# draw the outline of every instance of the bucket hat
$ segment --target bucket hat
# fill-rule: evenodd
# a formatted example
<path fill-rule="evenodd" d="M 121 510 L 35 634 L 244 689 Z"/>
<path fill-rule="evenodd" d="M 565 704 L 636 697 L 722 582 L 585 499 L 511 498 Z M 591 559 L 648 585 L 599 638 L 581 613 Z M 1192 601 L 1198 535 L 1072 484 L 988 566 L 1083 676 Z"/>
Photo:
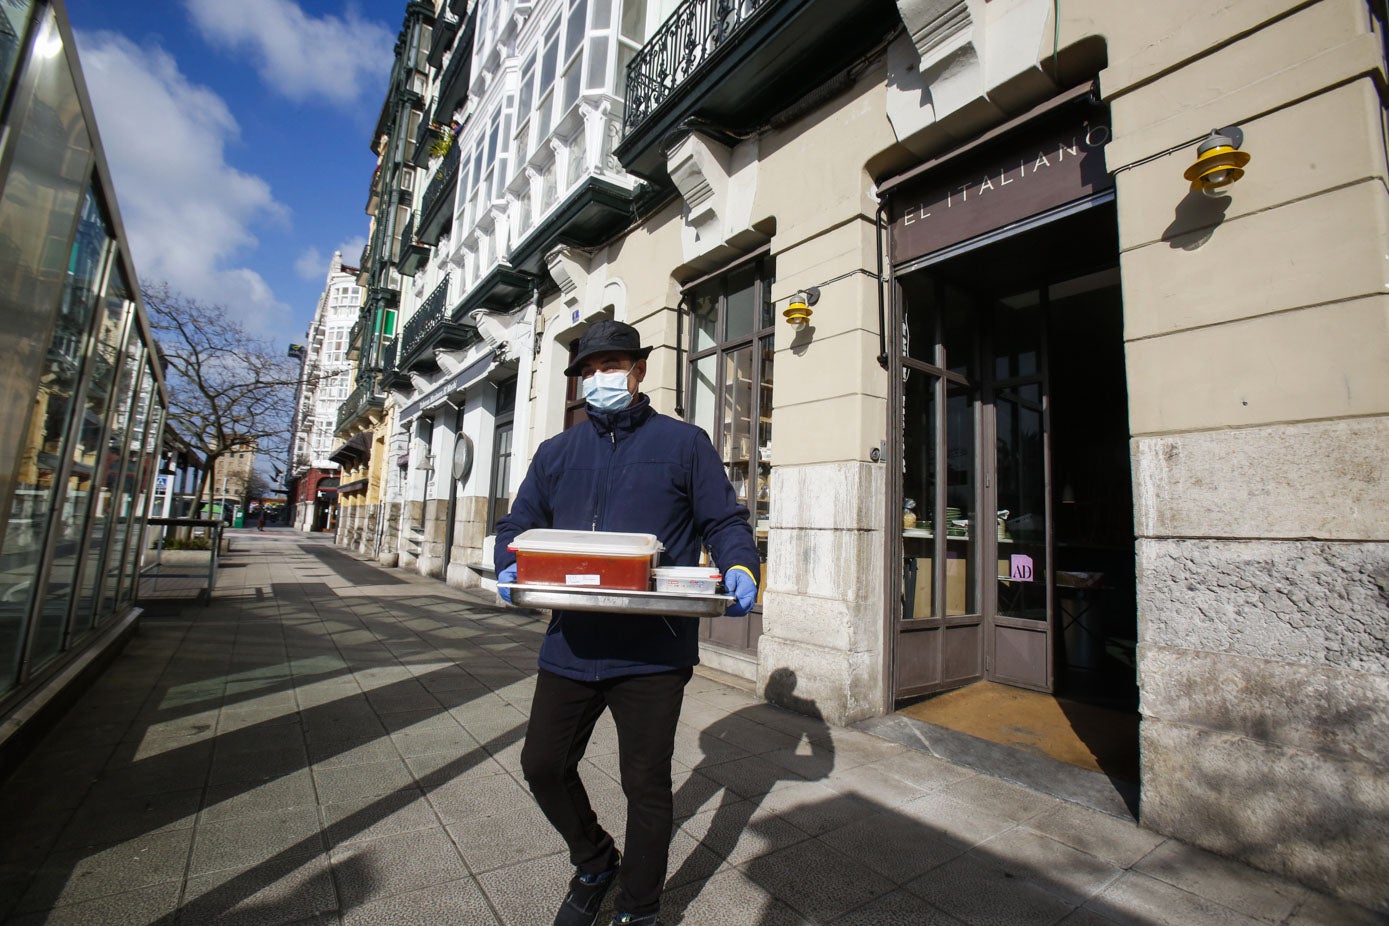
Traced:
<path fill-rule="evenodd" d="M 617 351 L 632 355 L 637 359 L 646 359 L 654 348 L 641 346 L 639 334 L 634 327 L 618 321 L 607 319 L 599 319 L 580 337 L 574 361 L 565 369 L 564 374 L 569 377 L 580 375 L 584 361 L 595 354 Z"/>

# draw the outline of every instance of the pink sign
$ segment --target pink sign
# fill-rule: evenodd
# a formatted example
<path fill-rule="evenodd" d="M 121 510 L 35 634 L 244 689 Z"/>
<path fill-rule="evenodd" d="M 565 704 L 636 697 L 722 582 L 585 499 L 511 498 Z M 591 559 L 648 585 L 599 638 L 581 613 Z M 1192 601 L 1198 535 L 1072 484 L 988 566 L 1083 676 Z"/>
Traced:
<path fill-rule="evenodd" d="M 1024 554 L 1012 554 L 1010 558 L 1010 572 L 1009 579 L 1028 582 L 1034 581 L 1034 565 L 1031 557 Z"/>

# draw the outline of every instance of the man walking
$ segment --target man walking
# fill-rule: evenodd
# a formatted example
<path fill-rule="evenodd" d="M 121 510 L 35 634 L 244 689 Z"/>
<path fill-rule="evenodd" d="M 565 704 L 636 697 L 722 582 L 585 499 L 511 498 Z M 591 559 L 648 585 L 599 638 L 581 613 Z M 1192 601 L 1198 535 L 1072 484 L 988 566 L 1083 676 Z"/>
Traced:
<path fill-rule="evenodd" d="M 671 762 L 683 691 L 698 660 L 698 621 L 689 618 L 555 611 L 541 647 L 536 690 L 521 759 L 523 774 L 542 811 L 566 842 L 576 871 L 555 919 L 555 926 L 593 926 L 606 893 L 619 881 L 613 926 L 655 926 L 667 867 L 673 812 Z M 697 565 L 702 545 L 709 549 L 735 602 L 726 613 L 744 616 L 755 603 L 760 562 L 747 508 L 739 502 L 708 436 L 699 428 L 655 412 L 640 388 L 651 347 L 642 347 L 636 329 L 616 321 L 598 320 L 580 340 L 577 355 L 565 375 L 582 377 L 588 420 L 541 444 L 509 514 L 498 523 L 494 558 L 499 584 L 516 578 L 515 554 L 507 549 L 516 534 L 534 528 L 654 533 L 664 547 L 662 565 Z M 618 735 L 620 776 L 629 805 L 623 855 L 597 820 L 577 770 L 593 730 L 603 710 L 611 710 Z"/>

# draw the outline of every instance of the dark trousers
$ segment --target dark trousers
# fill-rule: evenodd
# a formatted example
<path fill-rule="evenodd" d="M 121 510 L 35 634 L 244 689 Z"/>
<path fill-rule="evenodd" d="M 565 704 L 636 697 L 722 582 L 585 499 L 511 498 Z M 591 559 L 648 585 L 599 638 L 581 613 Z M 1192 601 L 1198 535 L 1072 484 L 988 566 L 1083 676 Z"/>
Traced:
<path fill-rule="evenodd" d="M 628 807 L 621 875 L 614 908 L 619 913 L 647 914 L 657 911 L 666 873 L 673 818 L 671 766 L 676 729 L 685 687 L 692 674 L 691 668 L 653 674 L 628 676 L 598 681 L 575 681 L 540 669 L 521 760 L 523 774 L 539 806 L 569 847 L 571 862 L 583 873 L 596 873 L 612 868 L 617 851 L 612 837 L 599 824 L 577 770 L 596 723 L 605 709 L 611 710 L 618 735 L 620 776 Z"/>

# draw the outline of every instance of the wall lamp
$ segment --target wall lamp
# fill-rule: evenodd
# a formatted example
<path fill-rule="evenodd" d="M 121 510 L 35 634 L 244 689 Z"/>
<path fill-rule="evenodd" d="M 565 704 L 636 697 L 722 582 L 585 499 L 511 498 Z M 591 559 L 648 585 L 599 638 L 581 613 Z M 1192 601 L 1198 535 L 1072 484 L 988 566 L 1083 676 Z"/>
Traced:
<path fill-rule="evenodd" d="M 1244 138 L 1242 130 L 1234 125 L 1214 130 L 1198 145 L 1196 161 L 1185 171 L 1184 176 L 1191 184 L 1191 188 L 1207 195 L 1217 195 L 1217 191 L 1236 182 L 1244 175 L 1244 168 L 1252 158 L 1249 154 L 1240 150 Z"/>
<path fill-rule="evenodd" d="M 820 292 L 819 288 L 813 286 L 803 290 L 799 291 L 792 297 L 788 306 L 783 313 L 788 323 L 798 328 L 804 328 L 813 312 L 810 307 L 818 303 Z"/>

